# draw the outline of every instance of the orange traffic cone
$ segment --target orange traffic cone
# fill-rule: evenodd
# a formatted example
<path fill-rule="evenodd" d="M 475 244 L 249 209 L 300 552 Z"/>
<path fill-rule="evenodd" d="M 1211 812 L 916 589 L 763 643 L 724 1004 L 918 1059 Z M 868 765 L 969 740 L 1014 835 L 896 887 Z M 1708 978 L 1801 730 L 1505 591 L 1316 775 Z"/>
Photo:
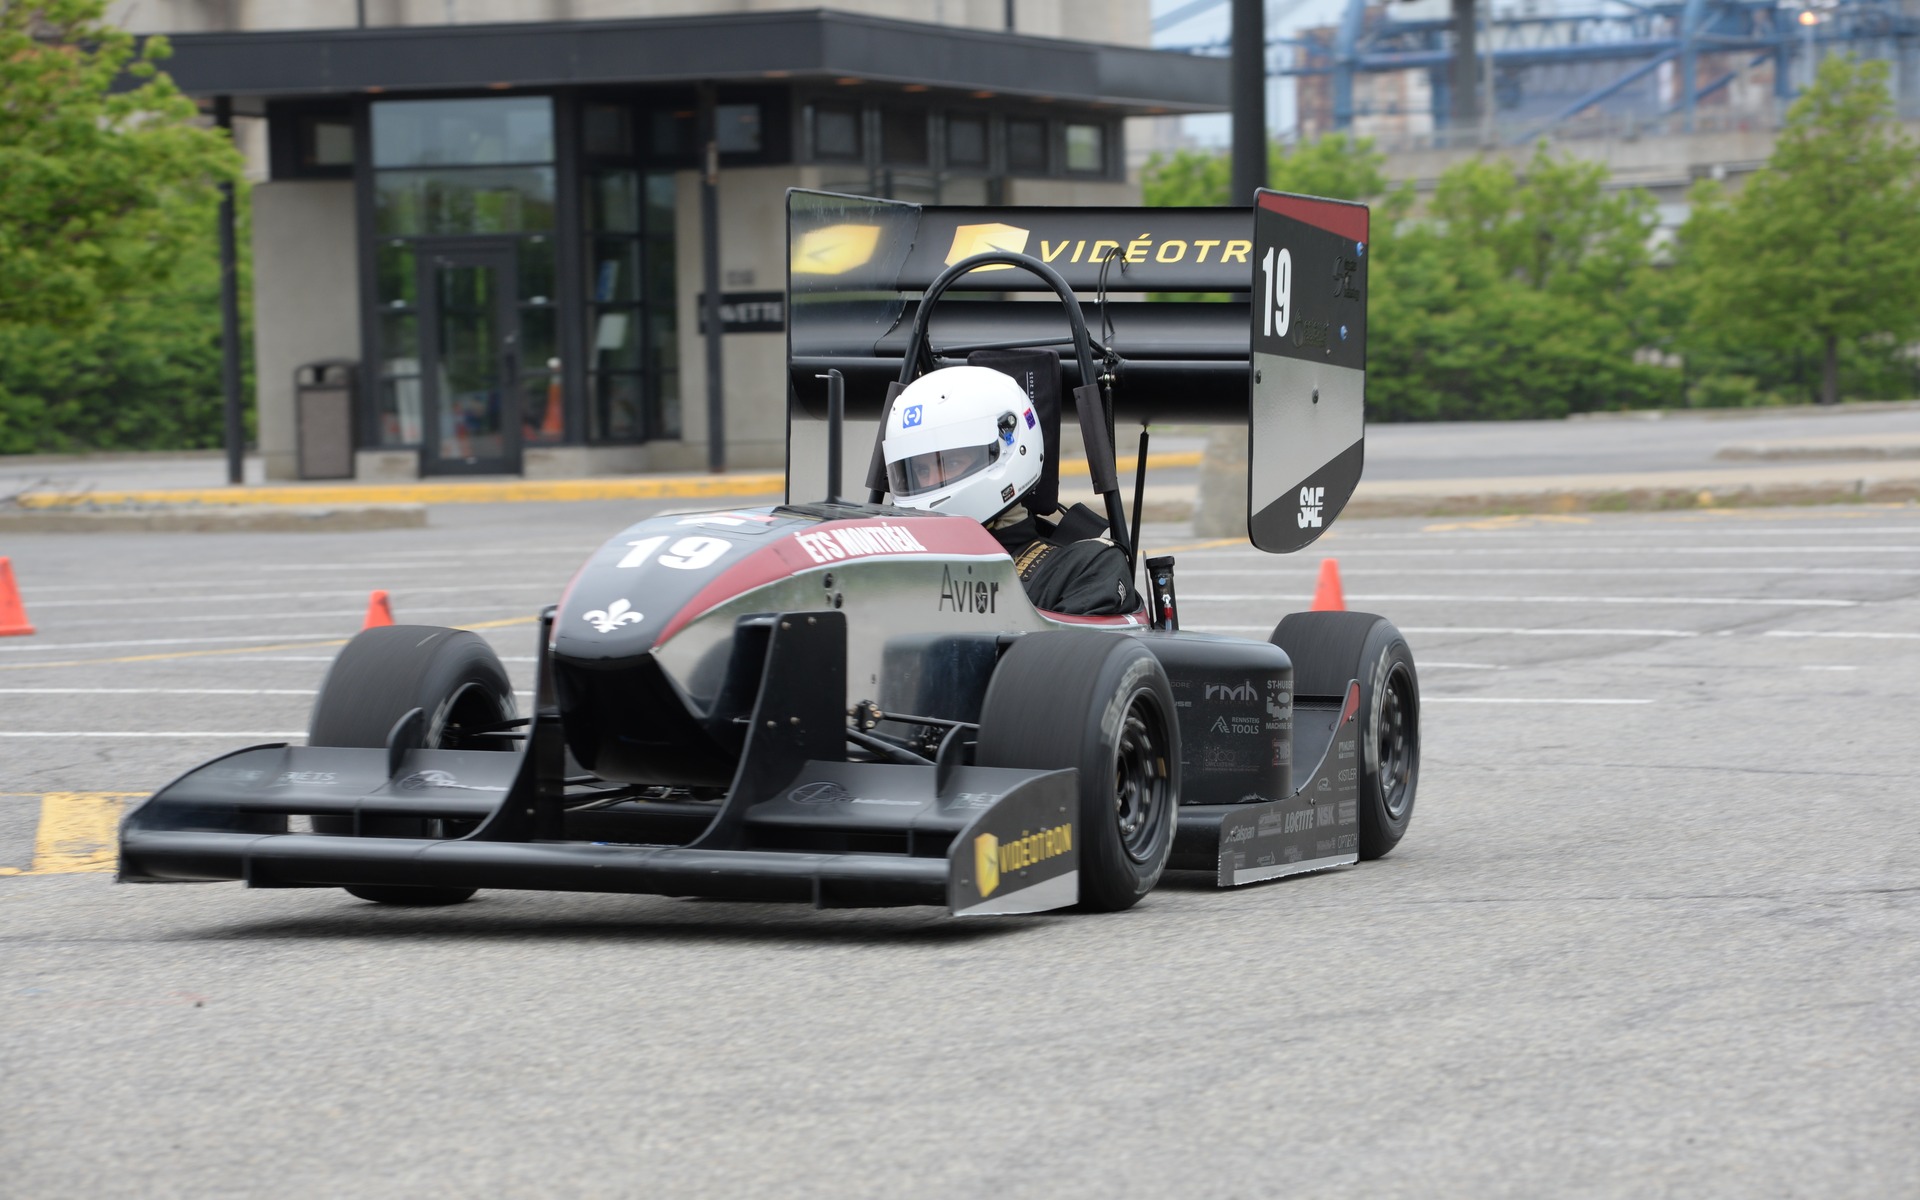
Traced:
<path fill-rule="evenodd" d="M 15 583 L 9 559 L 0 556 L 0 636 L 33 635 L 36 629 L 29 623 Z"/>
<path fill-rule="evenodd" d="M 1315 593 L 1310 611 L 1345 611 L 1346 607 L 1336 559 L 1322 559 Z"/>
<path fill-rule="evenodd" d="M 541 438 L 546 441 L 559 442 L 564 433 L 561 387 L 557 378 L 549 386 L 546 406 L 540 431 Z"/>
<path fill-rule="evenodd" d="M 384 590 L 374 590 L 371 594 L 362 630 L 384 626 L 391 626 L 395 624 L 389 603 L 388 593 Z"/>

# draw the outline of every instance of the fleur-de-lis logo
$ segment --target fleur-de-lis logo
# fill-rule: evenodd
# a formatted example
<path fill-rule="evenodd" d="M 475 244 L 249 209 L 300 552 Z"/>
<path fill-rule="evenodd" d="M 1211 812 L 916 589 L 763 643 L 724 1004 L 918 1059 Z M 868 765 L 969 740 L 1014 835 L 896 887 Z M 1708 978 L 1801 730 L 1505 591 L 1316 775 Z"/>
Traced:
<path fill-rule="evenodd" d="M 641 622 L 644 618 L 642 613 L 633 610 L 629 601 L 623 598 L 612 602 L 607 609 L 587 611 L 584 615 L 584 619 L 593 624 L 598 633 L 608 633 L 625 624 Z"/>

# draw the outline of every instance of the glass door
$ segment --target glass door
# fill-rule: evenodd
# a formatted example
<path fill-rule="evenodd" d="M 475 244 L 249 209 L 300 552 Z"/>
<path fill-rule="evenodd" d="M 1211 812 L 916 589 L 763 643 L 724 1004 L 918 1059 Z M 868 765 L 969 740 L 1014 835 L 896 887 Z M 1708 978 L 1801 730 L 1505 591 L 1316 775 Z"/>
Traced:
<path fill-rule="evenodd" d="M 422 474 L 518 474 L 521 470 L 521 442 L 519 333 L 514 246 L 509 238 L 424 242 L 419 248 L 424 416 L 422 438 Z"/>

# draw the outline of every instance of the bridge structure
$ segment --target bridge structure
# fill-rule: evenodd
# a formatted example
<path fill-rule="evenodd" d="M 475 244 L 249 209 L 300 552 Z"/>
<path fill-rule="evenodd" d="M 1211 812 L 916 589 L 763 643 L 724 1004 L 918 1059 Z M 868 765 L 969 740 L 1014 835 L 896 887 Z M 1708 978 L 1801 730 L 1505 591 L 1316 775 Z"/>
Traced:
<path fill-rule="evenodd" d="M 1904 117 L 1920 117 L 1920 0 L 1512 0 L 1346 0 L 1336 23 L 1268 39 L 1268 74 L 1295 80 L 1299 137 L 1342 131 L 1370 136 L 1387 151 L 1523 145 L 1542 138 L 1626 137 L 1772 129 L 1825 54 L 1846 53 L 1892 61 L 1896 100 Z M 1185 20 L 1223 0 L 1194 0 L 1161 14 L 1157 28 Z M 1281 0 L 1267 9 L 1270 30 L 1305 0 Z M 1225 52 L 1224 42 L 1187 47 L 1198 53 Z"/>

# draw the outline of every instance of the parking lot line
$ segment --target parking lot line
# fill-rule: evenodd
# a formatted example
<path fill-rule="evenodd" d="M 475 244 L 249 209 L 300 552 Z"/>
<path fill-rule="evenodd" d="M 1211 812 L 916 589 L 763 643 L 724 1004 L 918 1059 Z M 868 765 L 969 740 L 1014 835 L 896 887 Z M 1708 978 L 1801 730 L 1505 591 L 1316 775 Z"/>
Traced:
<path fill-rule="evenodd" d="M 35 612 L 44 609 L 84 607 L 124 607 L 148 610 L 156 603 L 177 604 L 235 603 L 274 600 L 310 600 L 328 598 L 366 598 L 367 588 L 349 589 L 253 592 L 228 588 L 217 593 L 153 596 L 34 601 Z M 402 597 L 433 594 L 471 594 L 477 591 L 555 591 L 556 585 L 545 583 L 491 583 L 484 585 L 409 587 L 397 593 Z"/>
<path fill-rule="evenodd" d="M 1547 698 L 1525 697 L 1452 697 L 1423 694 L 1420 698 L 1423 703 L 1489 704 L 1500 705 L 1568 705 L 1591 706 L 1618 705 L 1644 705 L 1656 703 L 1652 698 Z"/>
<path fill-rule="evenodd" d="M 112 872 L 116 865 L 117 826 L 128 801 L 147 795 L 139 792 L 57 792 L 41 794 L 33 860 L 26 868 L 0 866 L 0 875 L 41 875 Z"/>
<path fill-rule="evenodd" d="M 303 739 L 307 736 L 305 731 L 127 731 L 120 730 L 68 731 L 9 731 L 0 731 L 0 738 L 31 739 L 69 738 L 188 739 L 238 739 L 242 738 Z"/>
<path fill-rule="evenodd" d="M 1866 631 L 1815 631 L 1793 630 L 1768 630 L 1762 636 L 1788 638 L 1878 639 L 1909 640 L 1920 639 L 1920 632 Z"/>
<path fill-rule="evenodd" d="M 249 696 L 272 695 L 314 695 L 316 689 L 216 688 L 163 688 L 155 687 L 137 688 L 115 687 L 88 688 L 70 687 L 37 687 L 16 688 L 0 687 L 0 695 L 242 695 Z"/>
<path fill-rule="evenodd" d="M 0 663 L 0 671 L 111 665 L 206 657 L 257 654 L 267 651 L 309 649 L 346 645 L 348 637 L 322 640 L 301 639 L 274 645 L 165 652 L 141 655 L 31 662 Z M 475 632 L 535 623 L 538 617 L 527 616 L 491 621 L 465 623 L 452 627 Z M 124 644 L 111 642 L 64 644 L 61 649 L 83 649 Z M 174 644 L 196 641 L 196 639 L 171 639 Z M 203 641 L 220 639 L 197 639 Z"/>
<path fill-rule="evenodd" d="M 1644 606 L 1673 604 L 1688 605 L 1804 607 L 1857 607 L 1867 602 L 1852 599 L 1637 596 L 1598 596 L 1439 594 L 1369 593 L 1359 598 L 1370 604 L 1377 602 L 1489 603 L 1557 603 L 1628 604 Z M 1255 602 L 1272 599 L 1271 593 L 1188 593 L 1180 597 L 1182 602 Z"/>

